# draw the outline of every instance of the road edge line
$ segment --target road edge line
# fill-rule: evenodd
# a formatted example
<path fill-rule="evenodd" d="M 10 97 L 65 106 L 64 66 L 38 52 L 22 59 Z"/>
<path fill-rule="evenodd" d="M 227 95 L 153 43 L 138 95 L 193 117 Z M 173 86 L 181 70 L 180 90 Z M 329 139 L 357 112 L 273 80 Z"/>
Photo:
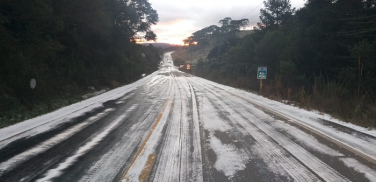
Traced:
<path fill-rule="evenodd" d="M 298 119 L 296 119 L 283 113 L 281 113 L 275 110 L 261 104 L 253 102 L 248 99 L 238 95 L 232 93 L 223 89 L 225 91 L 234 96 L 242 99 L 251 104 L 259 107 L 268 111 L 297 125 L 329 141 L 335 144 L 340 148 L 344 148 L 357 156 L 359 156 L 368 161 L 376 165 L 376 158 L 363 152 L 358 149 L 340 141 L 308 125 L 298 121 Z"/>

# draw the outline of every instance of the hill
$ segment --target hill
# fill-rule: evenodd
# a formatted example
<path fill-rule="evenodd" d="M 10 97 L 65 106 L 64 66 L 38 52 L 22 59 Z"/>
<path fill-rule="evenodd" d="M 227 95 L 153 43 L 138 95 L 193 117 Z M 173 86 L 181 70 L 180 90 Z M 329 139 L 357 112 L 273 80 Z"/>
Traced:
<path fill-rule="evenodd" d="M 180 45 L 175 44 L 163 43 L 141 43 L 141 45 L 146 46 L 153 45 L 154 47 L 161 48 L 165 48 L 177 46 L 182 46 Z"/>

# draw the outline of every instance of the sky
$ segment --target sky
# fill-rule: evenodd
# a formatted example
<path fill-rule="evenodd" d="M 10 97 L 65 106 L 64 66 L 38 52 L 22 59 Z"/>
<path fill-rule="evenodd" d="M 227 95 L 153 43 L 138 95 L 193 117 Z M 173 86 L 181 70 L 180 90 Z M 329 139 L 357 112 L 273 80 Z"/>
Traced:
<path fill-rule="evenodd" d="M 194 32 L 210 25 L 218 25 L 218 21 L 226 17 L 230 17 L 235 20 L 244 18 L 248 18 L 250 22 L 250 25 L 254 24 L 259 21 L 259 13 L 261 8 L 263 8 L 263 0 L 148 0 L 152 5 L 153 9 L 157 10 L 159 17 L 159 21 L 157 24 L 152 26 L 152 30 L 157 34 L 157 42 L 175 44 L 183 44 L 182 40 L 190 36 Z M 291 0 L 292 7 L 300 8 L 300 7 L 304 6 L 305 0 Z"/>

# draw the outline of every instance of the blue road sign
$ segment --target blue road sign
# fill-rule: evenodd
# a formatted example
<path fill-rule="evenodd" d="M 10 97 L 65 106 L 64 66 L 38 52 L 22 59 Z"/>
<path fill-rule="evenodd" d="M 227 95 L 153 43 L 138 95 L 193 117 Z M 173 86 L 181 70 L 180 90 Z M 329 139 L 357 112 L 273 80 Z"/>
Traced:
<path fill-rule="evenodd" d="M 257 75 L 257 79 L 266 79 L 267 77 L 267 67 L 258 67 Z"/>

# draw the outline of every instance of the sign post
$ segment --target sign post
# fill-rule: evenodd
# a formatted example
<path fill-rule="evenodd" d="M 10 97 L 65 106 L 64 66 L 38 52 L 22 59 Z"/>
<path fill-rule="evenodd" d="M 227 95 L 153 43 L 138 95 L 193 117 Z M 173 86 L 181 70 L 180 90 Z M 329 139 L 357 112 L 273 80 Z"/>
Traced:
<path fill-rule="evenodd" d="M 262 82 L 262 80 L 267 78 L 267 67 L 259 66 L 261 67 L 258 67 L 257 75 L 257 79 L 261 80 L 260 81 L 260 94 L 262 91 L 262 85 L 263 87 Z"/>

